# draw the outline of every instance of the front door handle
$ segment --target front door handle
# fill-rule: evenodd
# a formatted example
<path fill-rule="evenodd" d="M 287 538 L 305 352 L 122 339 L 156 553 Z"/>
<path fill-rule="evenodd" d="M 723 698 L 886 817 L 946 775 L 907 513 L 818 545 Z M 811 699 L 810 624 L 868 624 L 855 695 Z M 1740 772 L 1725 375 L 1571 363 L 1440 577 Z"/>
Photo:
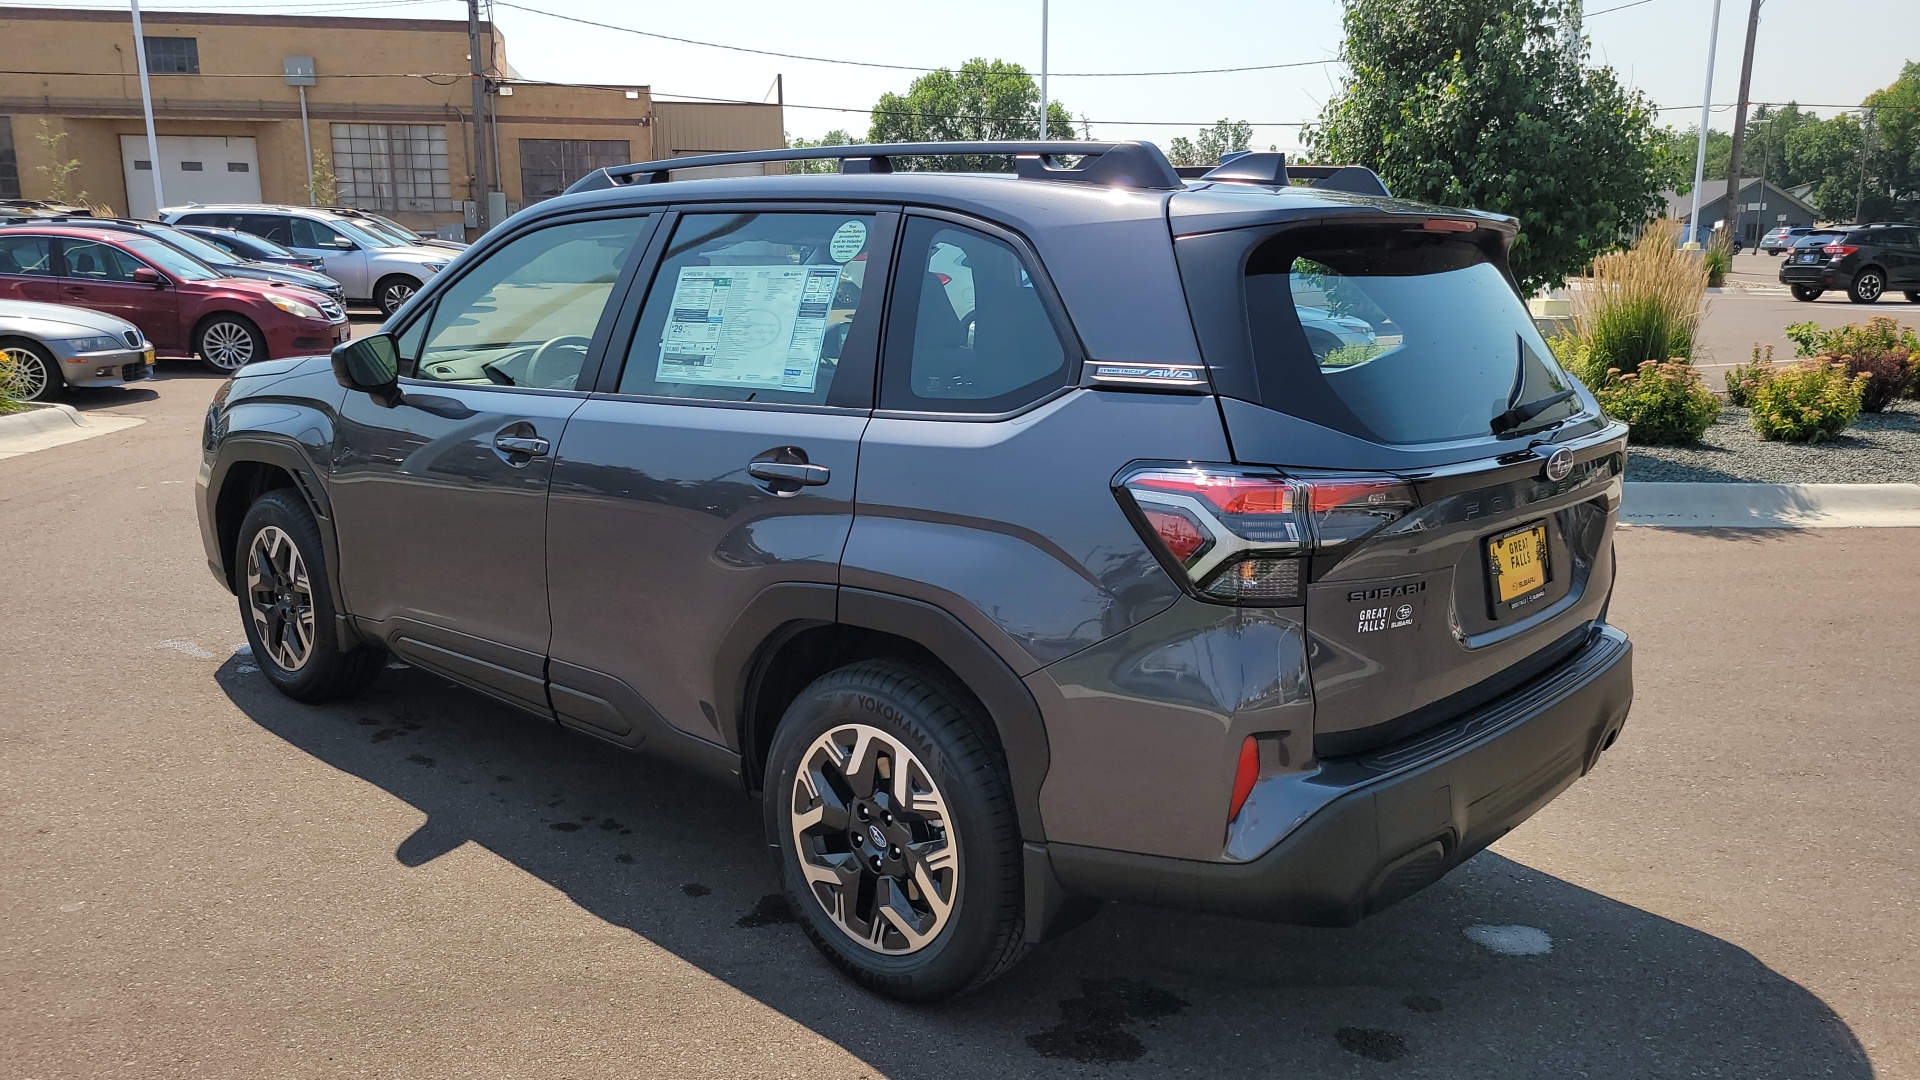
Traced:
<path fill-rule="evenodd" d="M 771 483 L 794 484 L 804 486 L 826 485 L 830 479 L 830 470 L 826 465 L 777 461 L 755 461 L 749 465 L 749 474 L 757 479 Z"/>
<path fill-rule="evenodd" d="M 546 455 L 551 447 L 549 441 L 543 438 L 508 435 L 497 435 L 494 441 L 495 448 L 504 453 L 516 453 L 537 457 Z"/>

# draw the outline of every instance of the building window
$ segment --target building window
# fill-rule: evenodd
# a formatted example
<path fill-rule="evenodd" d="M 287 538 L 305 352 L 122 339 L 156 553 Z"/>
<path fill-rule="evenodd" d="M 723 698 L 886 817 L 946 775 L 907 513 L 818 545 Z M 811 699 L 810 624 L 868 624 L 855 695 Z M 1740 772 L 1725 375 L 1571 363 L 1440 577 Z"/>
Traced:
<path fill-rule="evenodd" d="M 573 140 L 519 139 L 523 204 L 529 204 L 561 194 L 572 184 L 597 168 L 626 164 L 632 161 L 630 143 L 625 140 Z"/>
<path fill-rule="evenodd" d="M 0 198 L 16 199 L 21 197 L 17 161 L 14 148 L 11 117 L 0 115 Z"/>
<path fill-rule="evenodd" d="M 338 194 L 344 205 L 383 212 L 450 212 L 457 209 L 452 197 L 446 129 L 444 125 L 406 124 L 338 124 L 332 124 L 333 168 L 338 180 Z"/>
<path fill-rule="evenodd" d="M 197 52 L 197 39 L 188 37 L 160 37 L 146 36 L 144 40 L 148 70 L 151 75 L 180 74 L 196 75 L 200 73 L 199 58 Z"/>
<path fill-rule="evenodd" d="M 250 172 L 250 164 L 246 162 L 227 162 L 227 170 L 232 173 L 246 173 Z"/>
<path fill-rule="evenodd" d="M 181 161 L 180 165 L 181 171 L 192 172 L 199 172 L 204 171 L 203 162 L 197 161 Z"/>

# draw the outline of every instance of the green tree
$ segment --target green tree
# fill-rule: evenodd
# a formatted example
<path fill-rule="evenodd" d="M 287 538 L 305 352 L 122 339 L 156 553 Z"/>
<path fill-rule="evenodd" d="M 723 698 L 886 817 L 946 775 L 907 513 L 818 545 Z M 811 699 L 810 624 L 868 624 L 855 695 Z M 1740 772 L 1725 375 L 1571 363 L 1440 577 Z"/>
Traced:
<path fill-rule="evenodd" d="M 819 139 L 793 138 L 789 132 L 786 139 L 788 148 L 801 149 L 853 145 L 854 139 L 845 129 L 832 129 Z M 837 173 L 839 169 L 838 163 L 831 160 L 813 160 L 809 161 L 796 161 L 787 163 L 786 171 L 791 174 L 800 173 Z"/>
<path fill-rule="evenodd" d="M 1397 196 L 1489 209 L 1518 217 L 1521 231 L 1511 253 L 1514 272 L 1527 291 L 1561 282 L 1646 220 L 1659 204 L 1658 155 L 1650 101 L 1621 87 L 1611 68 L 1585 66 L 1586 45 L 1565 35 L 1569 0 L 1345 0 L 1343 58 L 1350 72 L 1306 139 L 1320 160 L 1362 164 L 1377 170 Z"/>
<path fill-rule="evenodd" d="M 1252 132 L 1251 124 L 1245 121 L 1230 121 L 1223 118 L 1212 125 L 1199 131 L 1196 139 L 1191 141 L 1183 136 L 1174 138 L 1169 144 L 1167 151 L 1170 161 L 1176 165 L 1196 166 L 1217 164 L 1228 153 L 1243 152 L 1249 149 Z"/>
<path fill-rule="evenodd" d="M 69 134 L 65 129 L 54 129 L 47 119 L 41 118 L 35 138 L 49 159 L 48 163 L 37 166 L 37 170 L 47 178 L 48 201 L 66 205 L 86 205 L 89 194 L 83 190 L 74 190 L 72 176 L 81 166 L 81 161 L 68 156 L 66 145 Z"/>
<path fill-rule="evenodd" d="M 1869 165 L 1868 190 L 1862 216 L 1870 220 L 1889 218 L 1920 219 L 1920 62 L 1907 62 L 1895 83 L 1866 97 L 1862 104 L 1872 110 L 1874 127 L 1868 150 Z"/>
<path fill-rule="evenodd" d="M 1033 78 L 1019 64 L 974 57 L 957 70 L 939 69 L 914 79 L 905 94 L 883 93 L 873 109 L 869 137 L 872 142 L 933 142 L 1032 139 L 1038 137 L 1038 88 Z M 957 156 L 896 163 L 901 166 L 950 171 L 987 171 L 1005 168 L 1005 159 L 988 156 Z M 1060 101 L 1049 101 L 1047 138 L 1074 139 L 1076 134 L 1072 113 Z"/>

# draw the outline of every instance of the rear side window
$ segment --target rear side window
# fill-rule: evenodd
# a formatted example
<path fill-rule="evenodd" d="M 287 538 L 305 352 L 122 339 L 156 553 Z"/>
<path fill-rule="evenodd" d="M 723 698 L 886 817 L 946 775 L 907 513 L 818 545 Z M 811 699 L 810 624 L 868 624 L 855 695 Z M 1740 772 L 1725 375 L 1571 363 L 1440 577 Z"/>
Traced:
<path fill-rule="evenodd" d="M 982 413 L 1008 412 L 1038 400 L 1068 382 L 1068 353 L 1043 301 L 1030 267 L 1015 246 L 980 231 L 932 219 L 913 218 L 905 231 L 890 318 L 881 397 L 881 407 L 894 410 Z"/>
<path fill-rule="evenodd" d="M 811 212 L 751 214 L 690 214 L 680 219 L 642 310 L 617 389 L 626 394 L 725 401 L 828 405 L 850 332 L 876 305 L 879 283 L 867 281 L 869 240 L 877 220 L 873 214 Z"/>
<path fill-rule="evenodd" d="M 1245 285 L 1249 326 L 1264 404 L 1313 422 L 1386 444 L 1412 444 L 1483 438 L 1496 434 L 1496 416 L 1570 389 L 1574 381 L 1558 367 L 1507 276 L 1482 248 L 1455 236 L 1392 228 L 1357 227 L 1302 230 L 1280 235 L 1255 250 L 1248 263 Z M 1574 414 L 1581 406 L 1576 397 L 1533 414 L 1518 431 L 1535 429 Z"/>
<path fill-rule="evenodd" d="M 53 276 L 51 257 L 51 241 L 48 237 L 15 235 L 11 236 L 0 236 L 0 274 L 31 276 Z"/>

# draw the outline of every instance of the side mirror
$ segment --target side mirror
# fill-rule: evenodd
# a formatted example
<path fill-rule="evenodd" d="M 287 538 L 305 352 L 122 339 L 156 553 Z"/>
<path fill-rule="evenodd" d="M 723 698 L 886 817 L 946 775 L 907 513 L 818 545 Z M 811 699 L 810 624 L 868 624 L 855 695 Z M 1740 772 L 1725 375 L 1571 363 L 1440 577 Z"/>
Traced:
<path fill-rule="evenodd" d="M 378 333 L 336 346 L 331 355 L 333 369 L 338 383 L 348 389 L 366 393 L 384 407 L 392 408 L 401 403 L 402 397 L 398 385 L 399 362 L 397 344 L 390 334 Z"/>
<path fill-rule="evenodd" d="M 326 245 L 339 250 L 346 251 L 357 250 L 357 245 L 350 239 L 346 237 L 337 235 Z"/>
<path fill-rule="evenodd" d="M 131 282 L 147 285 L 156 288 L 164 288 L 168 283 L 167 279 L 156 270 L 149 267 L 136 267 L 131 274 Z"/>

